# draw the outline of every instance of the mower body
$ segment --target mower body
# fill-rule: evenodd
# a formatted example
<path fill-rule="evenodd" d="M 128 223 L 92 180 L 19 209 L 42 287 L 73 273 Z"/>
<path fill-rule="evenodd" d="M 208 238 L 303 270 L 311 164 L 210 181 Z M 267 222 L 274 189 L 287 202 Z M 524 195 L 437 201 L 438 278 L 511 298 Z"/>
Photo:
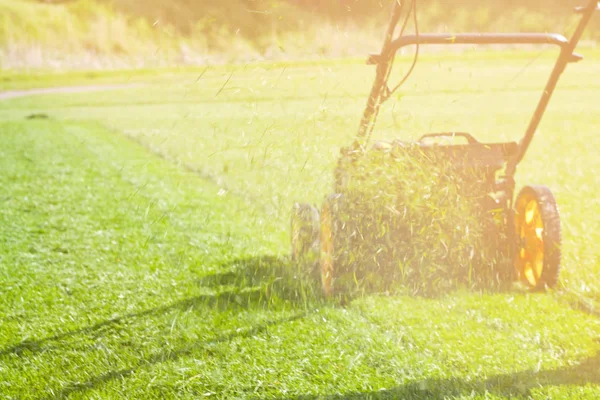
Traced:
<path fill-rule="evenodd" d="M 560 219 L 556 202 L 548 187 L 535 185 L 525 186 L 515 198 L 515 173 L 533 138 L 556 87 L 559 79 L 568 64 L 582 60 L 574 51 L 594 12 L 600 8 L 596 0 L 589 0 L 588 5 L 575 9 L 582 17 L 570 40 L 559 34 L 537 33 L 513 33 L 419 34 L 416 19 L 416 0 L 412 0 L 407 10 L 408 1 L 394 1 L 390 20 L 381 52 L 370 56 L 367 63 L 377 66 L 375 78 L 354 143 L 342 149 L 335 173 L 334 193 L 328 197 L 321 207 L 319 221 L 309 220 L 301 215 L 318 215 L 318 211 L 305 204 L 300 206 L 305 212 L 292 214 L 292 257 L 297 260 L 303 257 L 296 249 L 307 247 L 298 245 L 297 227 L 304 226 L 304 233 L 310 227 L 321 225 L 318 235 L 313 228 L 310 240 L 320 248 L 318 267 L 325 295 L 330 295 L 333 291 L 336 269 L 335 249 L 337 232 L 336 211 L 348 185 L 348 166 L 369 152 L 393 152 L 401 149 L 413 152 L 415 156 L 441 160 L 450 165 L 454 173 L 463 178 L 466 197 L 474 200 L 477 204 L 475 208 L 490 237 L 488 242 L 496 244 L 513 262 L 507 277 L 516 278 L 536 289 L 554 286 L 557 282 L 560 264 Z M 369 148 L 368 142 L 381 106 L 404 81 L 392 89 L 387 85 L 397 50 L 415 44 L 418 50 L 421 45 L 470 45 L 553 45 L 560 48 L 560 54 L 532 117 L 521 140 L 517 142 L 481 143 L 468 133 L 452 132 L 426 134 L 414 143 L 401 141 L 377 142 Z M 404 12 L 407 22 L 412 12 L 415 17 L 416 35 L 393 35 Z"/>

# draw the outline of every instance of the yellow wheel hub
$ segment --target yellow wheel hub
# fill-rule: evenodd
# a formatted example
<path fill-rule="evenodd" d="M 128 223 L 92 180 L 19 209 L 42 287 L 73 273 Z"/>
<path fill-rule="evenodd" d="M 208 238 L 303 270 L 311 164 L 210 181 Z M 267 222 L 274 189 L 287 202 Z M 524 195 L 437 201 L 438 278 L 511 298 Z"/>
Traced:
<path fill-rule="evenodd" d="M 330 207 L 326 204 L 321 211 L 320 249 L 320 256 L 321 278 L 323 291 L 326 296 L 330 296 L 332 294 L 333 290 L 334 258 L 333 233 L 333 221 Z"/>
<path fill-rule="evenodd" d="M 518 200 L 517 209 L 517 216 L 516 225 L 520 246 L 517 256 L 517 268 L 523 278 L 532 286 L 537 286 L 542 276 L 544 265 L 544 224 L 537 200 L 532 196 L 524 196 Z"/>

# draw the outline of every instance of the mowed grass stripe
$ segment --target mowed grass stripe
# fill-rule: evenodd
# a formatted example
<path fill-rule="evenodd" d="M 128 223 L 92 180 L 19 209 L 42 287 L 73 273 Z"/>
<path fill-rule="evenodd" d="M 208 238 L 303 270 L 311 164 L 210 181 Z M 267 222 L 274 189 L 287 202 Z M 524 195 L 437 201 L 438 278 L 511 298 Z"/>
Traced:
<path fill-rule="evenodd" d="M 172 323 L 172 313 L 190 312 L 197 304 L 206 310 L 242 306 L 261 293 L 201 286 L 199 279 L 219 268 L 221 272 L 236 267 L 236 260 L 252 260 L 253 255 L 268 251 L 268 233 L 258 240 L 252 229 L 264 223 L 250 205 L 218 196 L 218 187 L 146 153 L 140 147 L 93 124 L 63 124 L 59 122 L 3 123 L 2 172 L 2 233 L 1 270 L 3 285 L 0 298 L 2 357 L 20 371 L 18 378 L 5 369 L 6 379 L 0 379 L 7 388 L 38 389 L 53 387 L 50 383 L 86 375 L 103 367 L 127 366 L 127 347 L 137 354 L 146 337 L 160 338 L 156 330 Z M 100 337 L 123 344 L 124 336 L 135 340 L 117 351 L 94 341 Z M 245 229 L 231 217 L 241 213 L 249 219 Z M 226 332 L 229 324 L 236 326 L 237 316 L 219 326 Z M 122 327 L 135 325 L 133 333 Z M 212 326 L 203 333 L 212 336 Z M 259 322 L 261 318 L 251 317 L 251 322 Z M 31 363 L 22 363 L 29 355 Z M 61 370 L 67 374 L 59 379 Z"/>
<path fill-rule="evenodd" d="M 236 255 L 236 245 L 242 255 L 245 244 L 254 252 L 262 250 L 253 241 L 252 226 L 245 228 L 222 217 L 226 213 L 245 212 L 251 218 L 252 207 L 217 197 L 219 188 L 146 153 L 135 145 L 119 137 L 116 143 L 104 142 L 94 136 L 101 132 L 103 140 L 111 139 L 108 133 L 94 126 L 71 125 L 52 122 L 23 124 L 18 130 L 4 124 L 7 142 L 4 147 L 2 188 L 4 200 L 3 215 L 7 228 L 4 239 L 12 252 L 2 254 L 5 262 L 28 263 L 43 260 L 49 262 L 32 271 L 36 278 L 41 274 L 60 279 L 63 269 L 51 267 L 53 262 L 64 263 L 87 252 L 90 257 L 97 246 L 102 258 L 85 257 L 83 265 L 95 264 L 100 275 L 139 272 L 145 274 L 157 269 L 156 256 L 163 265 L 171 259 L 179 268 L 169 268 L 174 275 L 193 268 L 197 272 L 210 271 L 211 259 L 215 260 L 215 250 L 220 249 L 228 255 Z M 136 269 L 118 271 L 119 263 L 136 265 Z M 13 268 L 11 275 L 28 273 L 27 269 Z M 172 240 L 185 246 L 171 246 L 170 235 L 175 235 Z M 91 272 L 75 270 L 89 277 Z"/>

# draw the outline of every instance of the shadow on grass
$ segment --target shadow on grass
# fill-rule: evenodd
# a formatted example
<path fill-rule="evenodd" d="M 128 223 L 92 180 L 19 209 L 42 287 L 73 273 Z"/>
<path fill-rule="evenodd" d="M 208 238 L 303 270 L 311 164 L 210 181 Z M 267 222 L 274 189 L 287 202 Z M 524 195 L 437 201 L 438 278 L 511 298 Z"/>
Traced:
<path fill-rule="evenodd" d="M 101 386 L 104 384 L 117 379 L 123 379 L 133 374 L 139 369 L 149 367 L 156 364 L 173 361 L 192 355 L 206 347 L 211 345 L 230 341 L 236 338 L 248 338 L 265 331 L 270 327 L 298 320 L 305 317 L 306 313 L 299 313 L 289 317 L 272 320 L 243 330 L 239 329 L 233 332 L 220 335 L 211 340 L 198 342 L 173 350 L 166 350 L 153 353 L 147 357 L 140 360 L 134 365 L 128 368 L 99 374 L 82 383 L 73 383 L 65 386 L 59 390 L 54 390 L 51 396 L 46 397 L 49 399 L 69 397 L 73 393 L 88 391 Z"/>
<path fill-rule="evenodd" d="M 127 314 L 99 322 L 92 325 L 58 334 L 40 339 L 26 340 L 0 351 L 0 357 L 10 354 L 16 354 L 21 355 L 26 352 L 34 353 L 47 350 L 47 344 L 80 335 L 83 336 L 95 333 L 109 327 L 131 320 L 153 315 L 163 314 L 176 309 L 184 310 L 198 304 L 212 306 L 210 305 L 219 306 L 219 304 L 227 304 L 231 302 L 231 298 L 238 293 L 222 293 L 218 295 L 201 295 L 185 299 L 163 306 L 157 307 L 139 312 Z"/>
<path fill-rule="evenodd" d="M 437 379 L 431 379 L 415 382 L 385 390 L 359 393 L 350 393 L 326 396 L 311 396 L 284 397 L 281 399 L 293 399 L 298 400 L 321 399 L 333 400 L 344 399 L 439 399 L 451 397 L 483 395 L 490 394 L 512 398 L 528 399 L 533 395 L 532 391 L 546 387 L 571 385 L 572 386 L 600 385 L 600 353 L 585 360 L 576 366 L 553 370 L 549 370 L 537 372 L 531 371 L 493 376 L 485 380 L 464 380 L 459 378 Z"/>
<path fill-rule="evenodd" d="M 105 334 L 104 330 L 138 319 L 165 314 L 174 310 L 188 310 L 194 306 L 223 312 L 252 309 L 262 309 L 285 310 L 293 315 L 275 319 L 252 326 L 243 327 L 216 335 L 213 339 L 191 343 L 174 349 L 157 351 L 135 361 L 132 365 L 125 369 L 109 371 L 93 376 L 84 382 L 73 382 L 53 391 L 51 398 L 63 398 L 75 393 L 94 389 L 114 380 L 126 378 L 142 368 L 146 368 L 156 364 L 177 360 L 194 354 L 207 346 L 229 341 L 236 338 L 247 338 L 265 331 L 270 327 L 298 320 L 308 315 L 305 306 L 314 300 L 310 297 L 313 289 L 300 278 L 294 275 L 294 271 L 287 259 L 267 256 L 239 259 L 220 266 L 225 272 L 203 277 L 198 281 L 201 287 L 211 290 L 213 294 L 199 295 L 154 308 L 113 318 L 91 325 L 40 339 L 24 341 L 0 351 L 0 357 L 15 354 L 25 358 L 37 353 L 65 348 L 72 348 L 72 342 L 64 342 L 72 338 L 87 338 L 101 334 Z"/>
<path fill-rule="evenodd" d="M 320 284 L 303 273 L 287 258 L 270 256 L 262 256 L 237 259 L 221 266 L 222 272 L 202 277 L 198 282 L 200 286 L 209 287 L 220 287 L 230 290 L 234 288 L 260 288 L 264 296 L 260 306 L 273 306 L 286 305 L 293 308 L 305 306 L 321 299 L 321 291 Z"/>
<path fill-rule="evenodd" d="M 308 305 L 313 299 L 314 288 L 308 283 L 293 274 L 294 270 L 288 261 L 284 258 L 265 256 L 261 257 L 239 259 L 221 266 L 226 272 L 207 276 L 200 279 L 199 283 L 202 287 L 212 290 L 213 293 L 200 295 L 184 299 L 165 305 L 108 319 L 91 325 L 39 339 L 27 340 L 1 350 L 0 357 L 12 354 L 22 355 L 41 352 L 51 348 L 66 347 L 59 342 L 73 337 L 92 335 L 103 330 L 134 320 L 146 317 L 165 314 L 174 310 L 187 310 L 191 308 L 200 306 L 214 310 L 228 311 L 240 309 L 279 307 L 283 306 L 292 309 L 296 309 L 303 305 Z"/>
<path fill-rule="evenodd" d="M 56 349 L 64 345 L 64 340 L 76 336 L 87 337 L 118 324 L 133 320 L 167 313 L 173 310 L 188 310 L 193 306 L 228 311 L 255 309 L 270 309 L 291 311 L 291 315 L 221 333 L 208 340 L 192 342 L 172 349 L 155 351 L 134 361 L 126 368 L 102 372 L 83 382 L 72 382 L 52 391 L 52 398 L 61 398 L 95 389 L 114 380 L 125 379 L 140 370 L 161 363 L 174 361 L 193 356 L 208 346 L 229 341 L 238 338 L 248 338 L 266 331 L 271 327 L 305 318 L 308 312 L 306 306 L 320 301 L 319 288 L 297 274 L 297 270 L 284 258 L 266 256 L 238 259 L 220 266 L 221 272 L 202 277 L 197 281 L 201 287 L 213 290 L 213 294 L 199 295 L 154 308 L 109 319 L 95 324 L 41 339 L 25 341 L 1 351 L 0 355 L 19 354 L 26 357 L 33 353 Z M 529 371 L 513 374 L 499 375 L 483 381 L 473 381 L 454 378 L 416 382 L 382 391 L 359 393 L 351 393 L 326 397 L 332 399 L 354 398 L 358 399 L 401 398 L 441 398 L 445 396 L 493 393 L 527 397 L 531 390 L 540 386 L 561 385 L 581 385 L 600 382 L 597 372 L 600 367 L 600 358 L 596 356 L 585 361 L 578 366 L 554 371 L 543 371 L 536 373 Z M 317 398 L 311 396 L 300 396 L 296 399 L 306 399 Z"/>
<path fill-rule="evenodd" d="M 503 397 L 519 399 L 530 399 L 534 395 L 533 391 L 547 387 L 573 386 L 580 387 L 592 385 L 600 385 L 600 352 L 575 365 L 552 370 L 546 370 L 536 371 L 530 370 L 514 373 L 494 375 L 484 380 L 471 380 L 452 377 L 445 379 L 428 379 L 409 383 L 388 389 L 366 392 L 355 392 L 325 396 L 304 395 L 293 397 L 284 397 L 281 399 L 294 399 L 298 400 L 321 399 L 333 400 L 346 399 L 439 399 L 451 397 L 462 397 L 484 396 L 490 394 Z M 575 309 L 596 317 L 600 317 L 600 311 L 589 303 L 581 300 L 570 300 L 569 304 Z M 595 340 L 600 344 L 600 338 Z"/>

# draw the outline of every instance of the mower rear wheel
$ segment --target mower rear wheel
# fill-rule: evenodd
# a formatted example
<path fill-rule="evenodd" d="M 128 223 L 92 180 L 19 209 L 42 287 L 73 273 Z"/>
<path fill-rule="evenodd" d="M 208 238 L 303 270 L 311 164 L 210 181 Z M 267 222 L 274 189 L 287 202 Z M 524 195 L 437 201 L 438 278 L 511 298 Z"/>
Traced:
<path fill-rule="evenodd" d="M 318 258 L 319 224 L 319 213 L 317 209 L 311 205 L 304 203 L 295 203 L 292 209 L 290 226 L 291 236 L 291 257 L 293 262 L 301 269 L 310 275 L 314 275 L 317 271 L 316 266 Z"/>
<path fill-rule="evenodd" d="M 342 194 L 331 194 L 324 202 L 321 209 L 320 218 L 320 256 L 319 261 L 323 294 L 328 298 L 333 294 L 336 262 L 336 256 L 338 251 L 337 247 L 339 231 L 339 221 L 338 217 L 342 198 Z"/>
<path fill-rule="evenodd" d="M 516 269 L 520 278 L 533 289 L 541 289 L 554 287 L 558 281 L 561 257 L 561 232 L 560 217 L 556 201 L 550 190 L 544 186 L 526 186 L 520 191 L 515 204 L 515 227 L 518 240 L 516 256 Z"/>

